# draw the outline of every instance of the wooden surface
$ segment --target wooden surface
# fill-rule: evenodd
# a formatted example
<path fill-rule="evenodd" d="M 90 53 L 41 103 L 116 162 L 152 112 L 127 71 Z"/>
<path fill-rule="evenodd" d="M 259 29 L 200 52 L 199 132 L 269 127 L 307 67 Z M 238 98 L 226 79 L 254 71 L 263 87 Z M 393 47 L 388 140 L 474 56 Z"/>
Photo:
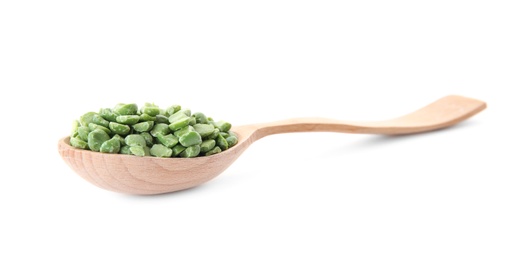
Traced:
<path fill-rule="evenodd" d="M 226 169 L 255 141 L 263 137 L 274 134 L 296 132 L 334 132 L 380 134 L 395 135 L 416 133 L 430 131 L 450 126 L 462 121 L 483 110 L 486 106 L 485 102 L 460 96 L 448 96 L 434 102 L 419 110 L 401 117 L 390 120 L 375 122 L 351 122 L 320 118 L 301 118 L 269 123 L 240 126 L 231 129 L 239 136 L 239 144 L 226 151 L 212 156 L 191 158 L 169 158 L 141 157 L 117 154 L 108 154 L 77 149 L 70 146 L 68 137 L 61 139 L 58 144 L 58 151 L 65 162 L 78 174 L 86 180 L 99 187 L 112 191 L 131 194 L 158 194 L 181 190 L 197 186 L 214 178 Z"/>

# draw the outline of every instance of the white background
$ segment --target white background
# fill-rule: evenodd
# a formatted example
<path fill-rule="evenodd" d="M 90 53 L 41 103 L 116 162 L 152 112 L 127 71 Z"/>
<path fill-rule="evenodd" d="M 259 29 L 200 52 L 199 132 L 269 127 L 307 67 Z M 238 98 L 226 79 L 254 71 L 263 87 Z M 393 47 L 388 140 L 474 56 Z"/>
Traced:
<path fill-rule="evenodd" d="M 0 104 L 2 108 L 0 162 L 0 259 L 298 259 L 302 257 L 313 259 L 517 259 L 517 216 L 516 117 L 515 90 L 517 83 L 517 4 L 513 1 L 100 1 L 0 1 Z M 159 196 L 130 196 L 102 190 L 81 179 L 58 157 L 57 141 L 69 133 L 72 121 L 85 112 L 121 102 L 154 102 L 162 107 L 176 103 L 237 125 L 308 116 L 319 116 L 349 120 L 379 120 L 401 115 L 451 93 L 486 100 L 489 109 L 456 127 L 432 133 L 393 138 L 389 137 L 327 133 L 305 133 L 270 136 L 256 142 L 231 167 L 211 182 L 190 190 Z"/>

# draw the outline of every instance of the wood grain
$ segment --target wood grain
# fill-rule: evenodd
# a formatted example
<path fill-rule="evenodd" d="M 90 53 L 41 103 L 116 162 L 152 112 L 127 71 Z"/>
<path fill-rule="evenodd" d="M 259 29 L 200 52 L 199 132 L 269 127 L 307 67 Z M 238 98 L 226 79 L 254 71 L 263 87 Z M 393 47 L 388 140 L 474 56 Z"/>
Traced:
<path fill-rule="evenodd" d="M 69 145 L 69 137 L 62 138 L 58 143 L 58 151 L 65 162 L 80 176 L 91 183 L 101 188 L 117 192 L 132 194 L 156 194 L 172 192 L 197 186 L 214 178 L 225 170 L 254 142 L 266 136 L 274 134 L 298 132 L 332 132 L 374 134 L 396 135 L 417 133 L 435 130 L 454 125 L 482 111 L 487 106 L 483 101 L 459 96 L 447 96 L 432 103 L 412 113 L 390 120 L 374 122 L 352 122 L 321 118 L 298 118 L 275 122 L 233 127 L 232 130 L 238 135 L 239 143 L 228 150 L 212 156 L 191 158 L 169 158 L 141 157 L 118 154 L 108 154 L 77 149 Z"/>

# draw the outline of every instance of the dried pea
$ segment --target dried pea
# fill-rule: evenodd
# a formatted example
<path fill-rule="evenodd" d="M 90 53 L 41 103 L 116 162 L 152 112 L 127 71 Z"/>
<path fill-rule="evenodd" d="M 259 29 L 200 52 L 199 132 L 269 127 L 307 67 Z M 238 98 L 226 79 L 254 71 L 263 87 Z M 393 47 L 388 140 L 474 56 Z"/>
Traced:
<path fill-rule="evenodd" d="M 109 135 L 104 131 L 99 129 L 95 129 L 89 133 L 88 136 L 88 146 L 90 150 L 98 152 L 99 151 L 102 144 L 106 141 L 110 139 Z"/>
<path fill-rule="evenodd" d="M 149 115 L 149 114 L 144 113 L 139 116 L 140 117 L 139 121 L 141 122 L 146 121 L 155 121 L 156 119 L 156 117 L 154 116 Z"/>
<path fill-rule="evenodd" d="M 176 131 L 174 131 L 174 135 L 179 138 L 180 136 L 189 132 L 195 131 L 193 127 L 189 125 L 186 126 Z"/>
<path fill-rule="evenodd" d="M 216 140 L 218 148 L 219 146 L 222 151 L 229 149 L 227 148 L 229 148 L 228 143 L 224 137 L 220 134 L 219 135 Z"/>
<path fill-rule="evenodd" d="M 93 116 L 97 113 L 94 112 L 88 112 L 84 114 L 79 118 L 80 125 L 83 126 L 88 126 L 89 123 L 92 123 Z"/>
<path fill-rule="evenodd" d="M 172 149 L 169 148 L 161 144 L 155 144 L 151 147 L 150 152 L 150 153 L 152 156 L 159 157 L 171 157 L 172 155 Z"/>
<path fill-rule="evenodd" d="M 74 147 L 83 149 L 87 149 L 88 147 L 88 143 L 84 141 L 79 138 L 71 137 L 70 140 L 70 144 Z"/>
<path fill-rule="evenodd" d="M 189 125 L 190 118 L 180 111 L 176 112 L 176 113 L 169 117 L 169 123 L 170 121 L 169 128 L 174 131 L 175 131 L 180 129 L 188 125 Z"/>
<path fill-rule="evenodd" d="M 100 152 L 107 153 L 118 153 L 120 150 L 120 142 L 117 138 L 113 138 L 111 139 L 106 141 L 102 144 L 100 148 Z"/>
<path fill-rule="evenodd" d="M 203 141 L 200 145 L 200 151 L 204 153 L 205 153 L 213 149 L 216 145 L 216 141 L 212 139 L 211 139 Z"/>
<path fill-rule="evenodd" d="M 142 157 L 145 156 L 146 153 L 145 152 L 144 147 L 140 146 L 130 146 L 129 149 L 130 153 L 134 155 Z"/>
<path fill-rule="evenodd" d="M 141 122 L 133 125 L 133 129 L 138 132 L 145 132 L 149 131 L 153 128 L 154 124 L 154 121 L 144 121 L 146 122 Z"/>
<path fill-rule="evenodd" d="M 127 125 L 114 122 L 109 122 L 109 128 L 113 133 L 121 135 L 125 135 L 129 133 L 130 131 L 130 127 Z"/>
<path fill-rule="evenodd" d="M 203 113 L 199 112 L 195 113 L 192 115 L 196 118 L 196 122 L 200 124 L 207 124 L 208 122 L 207 118 Z"/>
<path fill-rule="evenodd" d="M 119 141 L 121 145 L 121 146 L 125 146 L 126 145 L 125 143 L 125 139 L 121 136 L 117 134 L 115 134 L 112 138 L 112 139 L 116 139 L 119 140 Z"/>
<path fill-rule="evenodd" d="M 92 131 L 90 131 L 89 127 L 85 126 L 79 126 L 77 130 L 79 138 L 84 141 L 88 141 L 88 134 Z"/>
<path fill-rule="evenodd" d="M 181 106 L 179 105 L 173 105 L 169 107 L 165 110 L 165 116 L 170 116 L 181 110 Z"/>
<path fill-rule="evenodd" d="M 141 112 L 149 115 L 154 117 L 160 113 L 160 111 L 159 107 L 153 104 L 147 103 L 142 107 Z"/>
<path fill-rule="evenodd" d="M 197 145 L 201 144 L 202 140 L 200 134 L 194 131 L 190 131 L 192 132 L 189 132 L 180 136 L 179 139 L 180 144 L 186 147 Z"/>
<path fill-rule="evenodd" d="M 194 125 L 196 124 L 196 118 L 191 116 L 189 120 L 189 125 L 193 126 Z"/>
<path fill-rule="evenodd" d="M 237 144 L 238 140 L 236 136 L 230 136 L 226 138 L 227 143 L 229 148 L 235 146 L 233 145 Z"/>
<path fill-rule="evenodd" d="M 208 156 L 222 152 L 221 148 L 218 146 L 215 147 L 211 150 L 205 153 L 206 156 Z"/>
<path fill-rule="evenodd" d="M 211 135 L 214 131 L 215 129 L 213 125 L 209 124 L 195 124 L 193 127 L 195 131 L 197 131 L 201 136 L 202 137 L 207 137 Z"/>
<path fill-rule="evenodd" d="M 119 103 L 121 104 L 117 104 L 113 109 L 113 112 L 117 113 L 121 115 L 136 115 L 138 110 L 138 108 L 136 104 L 125 104 Z"/>
<path fill-rule="evenodd" d="M 168 124 L 169 122 L 168 116 L 167 118 L 165 115 L 156 115 L 156 123 L 163 123 Z"/>
<path fill-rule="evenodd" d="M 122 146 L 119 152 L 121 153 L 119 154 L 126 154 L 130 155 L 131 154 L 130 150 L 130 146 L 125 145 L 123 146 Z"/>
<path fill-rule="evenodd" d="M 80 124 L 78 120 L 74 120 L 72 124 L 71 136 L 75 136 L 74 137 L 78 135 L 78 132 L 77 134 L 78 129 L 80 126 Z"/>
<path fill-rule="evenodd" d="M 111 134 L 111 130 L 110 130 L 107 128 L 103 126 L 93 123 L 89 123 L 88 126 L 91 131 L 96 130 L 94 129 L 99 129 L 107 133 L 107 134 Z"/>
<path fill-rule="evenodd" d="M 104 108 L 99 110 L 99 115 L 110 122 L 112 122 L 116 121 L 116 117 L 119 115 L 115 113 L 109 108 Z"/>
<path fill-rule="evenodd" d="M 170 133 L 170 129 L 168 125 L 164 123 L 157 123 L 150 132 L 151 135 L 155 137 L 157 137 L 157 134 L 166 135 Z"/>
<path fill-rule="evenodd" d="M 216 139 L 218 136 L 220 132 L 221 131 L 217 128 L 215 128 L 213 133 L 209 136 L 204 139 Z"/>
<path fill-rule="evenodd" d="M 214 123 L 214 126 L 218 128 L 220 131 L 225 132 L 229 131 L 231 127 L 231 124 L 225 121 L 219 121 Z"/>
<path fill-rule="evenodd" d="M 109 121 L 105 119 L 98 114 L 94 114 L 92 118 L 92 123 L 94 123 L 98 125 L 100 125 L 104 127 L 108 128 L 109 124 Z"/>
<path fill-rule="evenodd" d="M 139 146 L 143 147 L 146 146 L 146 142 L 145 138 L 141 135 L 137 134 L 132 134 L 125 137 L 125 141 L 126 145 L 131 146 Z"/>
<path fill-rule="evenodd" d="M 123 124 L 129 125 L 133 125 L 139 122 L 140 118 L 140 116 L 136 115 L 121 115 L 116 117 L 116 122 Z"/>
<path fill-rule="evenodd" d="M 182 144 L 178 144 L 172 148 L 172 156 L 175 157 L 179 155 L 181 153 L 187 148 L 181 145 Z"/>
<path fill-rule="evenodd" d="M 177 137 L 171 134 L 166 135 L 158 134 L 156 137 L 161 144 L 169 148 L 171 148 L 178 144 L 178 142 L 179 142 Z"/>
<path fill-rule="evenodd" d="M 180 156 L 186 158 L 190 158 L 198 156 L 200 153 L 200 146 L 198 145 L 193 145 L 188 147 L 187 147 L 184 151 L 180 153 Z"/>
<path fill-rule="evenodd" d="M 191 115 L 191 110 L 189 109 L 183 109 L 178 112 L 180 112 L 184 113 L 186 116 L 190 117 Z"/>
<path fill-rule="evenodd" d="M 143 132 L 139 134 L 143 137 L 144 137 L 145 142 L 146 140 L 146 144 L 149 148 L 150 147 L 153 145 L 153 137 L 147 132 Z"/>

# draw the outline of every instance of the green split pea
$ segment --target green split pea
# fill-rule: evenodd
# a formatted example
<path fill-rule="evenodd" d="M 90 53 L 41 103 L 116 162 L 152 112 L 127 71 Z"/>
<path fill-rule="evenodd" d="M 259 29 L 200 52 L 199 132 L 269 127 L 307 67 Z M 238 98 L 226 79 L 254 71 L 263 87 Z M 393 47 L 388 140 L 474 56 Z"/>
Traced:
<path fill-rule="evenodd" d="M 216 121 L 200 112 L 192 113 L 190 109 L 182 109 L 180 105 L 173 105 L 163 110 L 155 104 L 147 103 L 140 108 L 135 104 L 125 104 L 121 103 L 112 108 L 103 108 L 97 112 L 87 112 L 74 122 L 70 139 L 70 143 L 73 147 L 105 153 L 122 154 L 128 154 L 138 156 L 150 156 L 167 158 L 172 157 L 178 157 L 189 158 L 217 154 L 230 148 L 237 144 L 238 140 L 236 134 L 230 131 L 232 125 L 225 121 Z"/>

